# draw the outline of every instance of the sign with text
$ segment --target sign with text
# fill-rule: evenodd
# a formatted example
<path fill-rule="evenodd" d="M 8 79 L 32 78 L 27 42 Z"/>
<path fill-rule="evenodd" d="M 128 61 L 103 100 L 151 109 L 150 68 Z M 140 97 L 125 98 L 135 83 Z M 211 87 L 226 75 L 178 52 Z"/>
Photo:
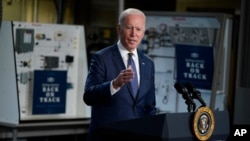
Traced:
<path fill-rule="evenodd" d="M 177 82 L 181 83 L 185 83 L 190 82 L 196 87 L 202 89 L 211 89 L 212 85 L 213 76 L 214 68 L 214 58 L 213 47 L 209 46 L 205 46 L 185 45 L 176 45 L 176 62 L 177 72 L 176 76 L 177 78 Z"/>
<path fill-rule="evenodd" d="M 34 76 L 33 97 L 33 103 L 32 114 L 54 114 L 65 113 L 66 97 L 67 74 L 67 72 L 65 71 L 59 71 L 35 70 L 34 72 Z"/>

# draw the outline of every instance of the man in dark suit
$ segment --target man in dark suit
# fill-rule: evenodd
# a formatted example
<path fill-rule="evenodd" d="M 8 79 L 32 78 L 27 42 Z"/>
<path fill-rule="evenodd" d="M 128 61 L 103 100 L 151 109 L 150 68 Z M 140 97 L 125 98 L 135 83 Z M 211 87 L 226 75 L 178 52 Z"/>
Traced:
<path fill-rule="evenodd" d="M 91 106 L 91 121 L 88 136 L 88 141 L 94 141 L 101 140 L 97 130 L 102 126 L 109 123 L 117 121 L 139 118 L 146 116 L 153 115 L 156 113 L 155 89 L 154 79 L 155 71 L 154 64 L 152 60 L 143 54 L 137 49 L 140 44 L 145 32 L 145 28 L 146 18 L 143 12 L 137 9 L 130 8 L 123 11 L 120 15 L 117 27 L 117 32 L 119 36 L 119 39 L 117 43 L 113 45 L 100 50 L 95 53 L 92 56 L 88 74 L 85 85 L 85 90 L 83 98 L 85 103 Z M 132 58 L 134 62 L 135 66 L 128 64 L 128 53 L 133 53 Z M 135 79 L 135 85 L 130 83 Z M 136 92 L 132 92 L 134 88 Z"/>

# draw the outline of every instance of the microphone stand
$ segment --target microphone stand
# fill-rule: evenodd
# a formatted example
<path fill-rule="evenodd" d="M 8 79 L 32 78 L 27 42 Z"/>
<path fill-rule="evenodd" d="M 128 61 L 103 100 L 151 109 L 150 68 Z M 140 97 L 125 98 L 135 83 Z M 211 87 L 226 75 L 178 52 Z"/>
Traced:
<path fill-rule="evenodd" d="M 188 112 L 194 112 L 196 108 L 196 104 L 193 102 L 191 97 L 190 96 L 187 96 L 183 97 L 185 100 L 185 104 L 186 102 Z"/>
<path fill-rule="evenodd" d="M 197 90 L 193 92 L 197 95 L 195 95 L 193 93 L 193 98 L 199 100 L 201 104 L 200 108 L 201 107 L 205 107 L 206 105 L 206 104 L 202 98 L 201 99 L 201 95 L 200 91 Z"/>
<path fill-rule="evenodd" d="M 186 98 L 185 103 L 187 104 L 187 108 L 188 112 L 191 112 L 192 108 L 192 106 L 191 102 L 189 102 Z"/>

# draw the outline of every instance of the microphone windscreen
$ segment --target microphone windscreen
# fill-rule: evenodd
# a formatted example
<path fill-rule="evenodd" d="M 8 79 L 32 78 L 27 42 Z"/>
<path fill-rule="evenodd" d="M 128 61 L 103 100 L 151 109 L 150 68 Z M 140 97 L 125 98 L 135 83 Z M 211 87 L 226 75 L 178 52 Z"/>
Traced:
<path fill-rule="evenodd" d="M 180 83 L 176 82 L 174 86 L 178 93 L 185 94 L 187 93 L 187 89 L 182 85 Z"/>
<path fill-rule="evenodd" d="M 189 92 L 192 93 L 196 90 L 195 89 L 193 85 L 189 82 L 188 81 L 185 85 Z"/>

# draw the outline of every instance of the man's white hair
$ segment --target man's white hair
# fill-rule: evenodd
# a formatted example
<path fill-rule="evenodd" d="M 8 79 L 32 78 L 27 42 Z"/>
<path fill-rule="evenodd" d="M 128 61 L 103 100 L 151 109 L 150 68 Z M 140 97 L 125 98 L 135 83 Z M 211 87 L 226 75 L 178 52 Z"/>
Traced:
<path fill-rule="evenodd" d="M 135 8 L 129 8 L 127 9 L 126 9 L 120 14 L 118 23 L 119 25 L 123 25 L 124 23 L 125 18 L 129 15 L 140 15 L 144 17 L 144 18 L 146 22 L 146 17 L 144 13 L 140 10 Z"/>

